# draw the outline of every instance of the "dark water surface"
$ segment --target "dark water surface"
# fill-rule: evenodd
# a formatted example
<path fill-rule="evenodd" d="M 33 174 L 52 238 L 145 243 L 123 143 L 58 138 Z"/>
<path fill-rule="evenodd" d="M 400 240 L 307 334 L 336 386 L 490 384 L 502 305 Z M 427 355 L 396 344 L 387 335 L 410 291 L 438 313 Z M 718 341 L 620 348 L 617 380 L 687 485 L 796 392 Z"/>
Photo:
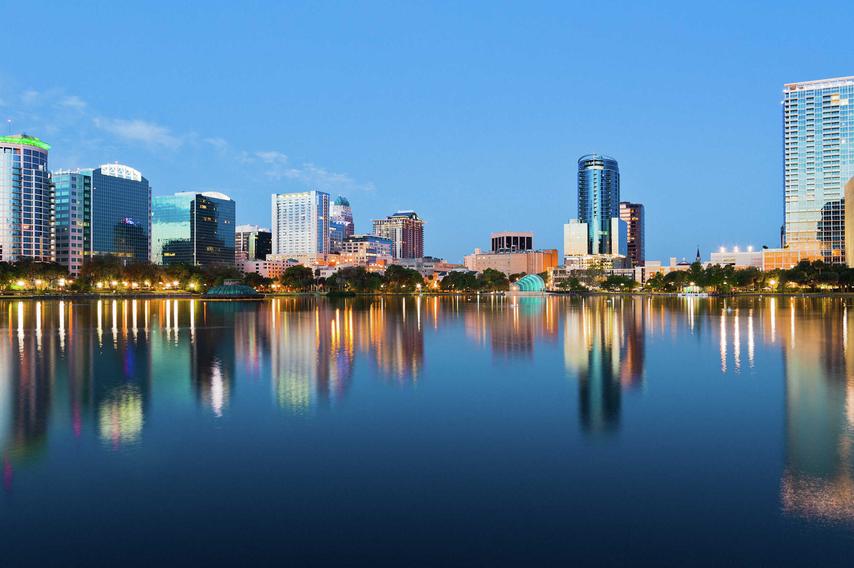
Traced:
<path fill-rule="evenodd" d="M 854 330 L 845 299 L 765 299 L 717 300 L 566 298 L 325 300 L 284 298 L 259 302 L 206 302 L 198 300 L 0 301 L 0 566 L 172 564 L 409 565 L 748 564 L 852 565 L 854 558 Z"/>

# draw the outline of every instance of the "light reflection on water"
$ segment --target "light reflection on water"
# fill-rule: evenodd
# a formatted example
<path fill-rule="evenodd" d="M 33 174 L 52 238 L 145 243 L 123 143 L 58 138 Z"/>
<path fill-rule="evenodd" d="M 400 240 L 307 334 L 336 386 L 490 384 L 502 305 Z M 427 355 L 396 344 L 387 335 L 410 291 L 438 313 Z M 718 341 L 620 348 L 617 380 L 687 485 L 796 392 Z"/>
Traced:
<path fill-rule="evenodd" d="M 196 300 L 111 299 L 94 301 L 0 301 L 0 363 L 0 444 L 5 492 L 14 494 L 18 480 L 57 450 L 50 437 L 97 438 L 104 453 L 159 442 L 162 429 L 149 441 L 150 415 L 162 405 L 176 404 L 183 418 L 192 406 L 204 410 L 203 419 L 239 421 L 250 413 L 262 416 L 270 410 L 256 400 L 252 410 L 231 403 L 244 392 L 263 384 L 271 407 L 292 417 L 311 416 L 321 408 L 333 413 L 348 400 L 358 380 L 378 379 L 372 393 L 386 405 L 399 389 L 411 389 L 418 397 L 420 384 L 440 381 L 429 368 L 457 358 L 461 362 L 480 352 L 489 352 L 489 372 L 508 382 L 514 375 L 548 368 L 547 355 L 559 353 L 565 380 L 575 392 L 574 422 L 580 435 L 594 444 L 607 444 L 669 411 L 663 401 L 696 374 L 713 372 L 719 381 L 751 381 L 763 388 L 782 388 L 785 403 L 779 422 L 784 459 L 775 491 L 782 516 L 811 521 L 854 524 L 854 472 L 851 465 L 854 422 L 854 352 L 849 346 L 847 304 L 841 299 L 778 298 L 714 299 L 487 297 L 476 299 L 423 297 L 341 300 L 282 297 L 260 302 L 231 303 Z M 461 376 L 439 396 L 439 413 L 442 399 L 465 391 L 482 375 Z M 685 353 L 695 348 L 696 361 L 668 366 L 670 354 Z M 459 329 L 455 345 L 440 343 L 443 334 Z M 782 377 L 770 371 L 773 361 L 782 361 Z M 728 404 L 726 398 L 708 402 L 710 408 Z M 662 402 L 652 414 L 643 411 L 654 402 Z M 532 408 L 527 418 L 537 422 L 539 413 Z M 702 416 L 702 405 L 692 410 Z"/>

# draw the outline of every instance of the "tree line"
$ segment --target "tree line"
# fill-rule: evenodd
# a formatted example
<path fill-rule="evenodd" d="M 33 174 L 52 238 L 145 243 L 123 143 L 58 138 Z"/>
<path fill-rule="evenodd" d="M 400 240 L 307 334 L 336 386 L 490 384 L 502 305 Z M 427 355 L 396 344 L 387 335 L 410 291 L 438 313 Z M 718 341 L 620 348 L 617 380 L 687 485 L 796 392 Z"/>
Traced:
<path fill-rule="evenodd" d="M 679 292 L 689 286 L 716 293 L 763 291 L 779 292 L 797 290 L 817 291 L 821 290 L 854 291 L 854 270 L 844 265 L 805 260 L 790 269 L 762 271 L 755 267 L 737 268 L 731 265 L 704 265 L 695 262 L 688 269 L 655 274 L 641 287 L 645 290 L 656 292 Z M 641 288 L 640 284 L 630 277 L 619 275 L 589 274 L 581 272 L 575 276 L 560 282 L 556 288 L 568 291 L 581 291 L 595 288 L 610 291 L 631 291 Z"/>

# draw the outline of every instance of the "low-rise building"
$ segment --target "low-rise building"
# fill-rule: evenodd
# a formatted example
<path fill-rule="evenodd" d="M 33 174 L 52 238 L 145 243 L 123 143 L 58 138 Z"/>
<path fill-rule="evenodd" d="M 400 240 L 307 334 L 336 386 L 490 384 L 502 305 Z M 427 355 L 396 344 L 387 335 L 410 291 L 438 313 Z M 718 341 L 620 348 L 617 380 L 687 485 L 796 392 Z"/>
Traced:
<path fill-rule="evenodd" d="M 339 245 L 340 249 L 339 262 L 345 264 L 365 265 L 372 264 L 390 264 L 393 259 L 393 243 L 391 239 L 370 234 L 354 234 L 342 240 Z"/>
<path fill-rule="evenodd" d="M 398 259 L 393 263 L 404 267 L 416 270 L 427 278 L 431 278 L 435 275 L 443 276 L 452 271 L 466 268 L 461 264 L 449 263 L 447 260 L 428 256 L 423 257 L 408 259 Z"/>
<path fill-rule="evenodd" d="M 534 274 L 543 272 L 558 265 L 558 249 L 534 250 L 519 252 L 500 253 L 484 252 L 476 248 L 472 254 L 465 256 L 464 263 L 467 269 L 478 272 L 482 272 L 487 269 L 495 269 L 508 275 L 521 273 Z"/>
<path fill-rule="evenodd" d="M 722 247 L 720 251 L 711 253 L 709 265 L 732 266 L 736 268 L 745 268 L 752 267 L 761 269 L 763 264 L 762 259 L 763 255 L 762 251 L 753 251 L 752 248 L 742 251 L 737 248 L 728 251 Z"/>
<path fill-rule="evenodd" d="M 761 269 L 765 271 L 778 270 L 788 270 L 795 266 L 802 261 L 809 261 L 822 260 L 822 255 L 819 247 L 811 248 L 800 246 L 792 247 L 772 249 L 763 249 L 761 253 L 762 257 Z"/>
<path fill-rule="evenodd" d="M 264 260 L 248 260 L 239 265 L 244 274 L 254 273 L 267 278 L 277 279 L 281 277 L 287 268 L 300 264 L 294 260 L 279 258 L 269 258 L 274 255 L 268 255 L 268 258 Z"/>

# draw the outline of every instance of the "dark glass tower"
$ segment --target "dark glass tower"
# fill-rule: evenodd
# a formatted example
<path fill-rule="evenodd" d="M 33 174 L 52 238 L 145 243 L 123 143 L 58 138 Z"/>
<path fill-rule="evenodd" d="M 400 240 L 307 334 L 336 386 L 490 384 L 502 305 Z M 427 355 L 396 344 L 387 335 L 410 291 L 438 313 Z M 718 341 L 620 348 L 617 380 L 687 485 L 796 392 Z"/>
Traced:
<path fill-rule="evenodd" d="M 198 266 L 235 265 L 235 202 L 229 197 L 219 192 L 182 192 L 171 196 L 157 196 L 153 198 L 153 217 L 152 232 L 153 236 L 152 261 L 159 264 L 167 265 L 181 263 Z"/>
<path fill-rule="evenodd" d="M 120 258 L 124 264 L 148 261 L 150 255 L 151 213 L 151 193 L 148 180 L 142 176 L 140 172 L 128 166 L 120 164 L 106 164 L 91 171 L 91 211 L 89 215 L 88 235 L 91 241 L 84 240 L 84 247 L 90 256 L 112 255 Z"/>
<path fill-rule="evenodd" d="M 588 154 L 578 159 L 578 220 L 588 225 L 588 254 L 616 254 L 620 251 L 611 251 L 611 218 L 620 218 L 620 180 L 618 162 L 610 157 L 597 154 Z"/>

